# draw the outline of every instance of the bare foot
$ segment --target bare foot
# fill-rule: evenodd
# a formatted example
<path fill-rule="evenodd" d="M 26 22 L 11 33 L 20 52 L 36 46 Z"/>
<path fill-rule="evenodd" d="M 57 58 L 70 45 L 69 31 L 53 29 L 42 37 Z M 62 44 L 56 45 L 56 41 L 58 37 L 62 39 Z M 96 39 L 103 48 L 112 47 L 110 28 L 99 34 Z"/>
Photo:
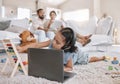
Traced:
<path fill-rule="evenodd" d="M 87 36 L 84 36 L 85 39 L 88 39 L 93 35 L 91 34 Z"/>
<path fill-rule="evenodd" d="M 86 39 L 88 40 L 84 40 L 84 42 L 83 46 L 84 46 L 91 42 L 91 39 Z"/>
<path fill-rule="evenodd" d="M 101 60 L 105 60 L 106 58 L 104 55 L 101 59 Z"/>

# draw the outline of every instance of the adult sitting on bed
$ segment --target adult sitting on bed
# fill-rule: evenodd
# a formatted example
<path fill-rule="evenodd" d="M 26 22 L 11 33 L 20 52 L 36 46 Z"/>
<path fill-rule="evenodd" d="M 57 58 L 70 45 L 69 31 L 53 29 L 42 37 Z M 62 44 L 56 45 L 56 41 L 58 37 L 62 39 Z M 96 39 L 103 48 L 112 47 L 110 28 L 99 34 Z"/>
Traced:
<path fill-rule="evenodd" d="M 33 23 L 33 27 L 35 32 L 34 33 L 38 35 L 38 41 L 41 42 L 46 41 L 49 37 L 49 39 L 53 39 L 54 37 L 54 33 L 50 31 L 45 30 L 48 29 L 44 27 L 46 26 L 44 26 L 46 21 L 45 17 L 45 13 L 43 9 L 38 9 L 37 12 L 38 17 L 36 18 L 32 21 Z"/>
<path fill-rule="evenodd" d="M 57 15 L 55 11 L 51 11 L 50 14 L 50 20 L 46 21 L 45 25 L 45 29 L 46 27 L 48 31 L 54 31 L 55 32 L 65 27 L 63 25 L 63 20 L 62 22 L 59 20 L 55 20 L 55 19 Z M 84 46 L 90 42 L 90 39 L 88 39 L 92 36 L 91 35 L 85 36 L 83 36 L 79 34 L 77 34 L 77 41 L 83 45 L 81 46 Z"/>
<path fill-rule="evenodd" d="M 56 20 L 57 14 L 54 10 L 52 11 L 51 11 L 49 15 L 50 17 L 50 19 L 45 22 L 45 28 L 48 28 L 45 30 L 49 31 L 53 31 L 55 33 L 62 28 L 63 28 L 62 21 L 60 20 Z"/>

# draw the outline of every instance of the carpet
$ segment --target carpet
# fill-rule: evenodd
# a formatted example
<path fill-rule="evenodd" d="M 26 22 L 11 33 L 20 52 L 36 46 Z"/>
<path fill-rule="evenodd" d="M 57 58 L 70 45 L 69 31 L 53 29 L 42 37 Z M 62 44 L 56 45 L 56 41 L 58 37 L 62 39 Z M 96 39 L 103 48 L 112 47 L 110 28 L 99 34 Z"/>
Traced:
<path fill-rule="evenodd" d="M 108 62 L 102 61 L 100 62 L 90 63 L 86 65 L 75 65 L 73 71 L 74 72 L 78 74 L 76 75 L 72 78 L 62 84 L 65 84 L 120 84 L 120 75 L 117 75 L 116 78 L 112 78 L 111 76 L 115 75 L 113 74 L 107 75 L 104 73 L 119 72 L 120 72 L 120 66 L 118 65 L 112 65 L 111 62 Z M 40 77 L 38 78 L 30 76 L 28 76 L 22 75 L 24 74 L 19 71 L 16 73 L 14 77 L 10 78 L 8 74 L 9 74 L 11 69 L 10 69 L 11 67 L 10 66 L 6 68 L 9 68 L 6 71 L 7 74 L 4 74 L 0 72 L 0 84 L 60 84 L 62 83 L 60 83 L 56 81 L 51 81 L 44 78 L 40 78 Z M 0 63 L 0 71 L 2 67 L 3 67 L 4 63 Z M 108 67 L 111 66 L 113 67 L 113 70 L 109 70 Z M 115 69 L 116 68 L 118 69 Z"/>

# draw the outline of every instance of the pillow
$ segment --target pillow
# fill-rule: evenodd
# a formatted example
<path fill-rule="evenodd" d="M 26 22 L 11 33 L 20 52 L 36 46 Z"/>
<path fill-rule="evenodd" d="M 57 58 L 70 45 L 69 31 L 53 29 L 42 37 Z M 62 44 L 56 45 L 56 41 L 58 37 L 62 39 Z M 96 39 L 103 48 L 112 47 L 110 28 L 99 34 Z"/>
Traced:
<path fill-rule="evenodd" d="M 108 33 L 109 33 L 112 26 L 112 17 L 108 16 L 109 17 L 103 18 L 98 22 L 98 26 L 96 30 L 96 34 L 103 34 L 108 35 Z"/>
<path fill-rule="evenodd" d="M 75 32 L 79 34 L 84 35 L 94 34 L 96 29 L 97 23 L 97 19 L 95 16 L 91 17 L 89 21 L 85 23 L 83 24 L 85 25 L 78 25 L 82 23 L 77 24 L 79 23 L 74 21 L 69 21 L 69 20 L 64 22 L 64 25 L 63 26 L 67 27 L 71 27 Z"/>
<path fill-rule="evenodd" d="M 9 20 L 7 21 L 0 21 L 0 30 L 4 30 L 8 28 L 10 25 L 11 21 Z"/>
<path fill-rule="evenodd" d="M 98 20 L 96 16 L 92 16 L 94 17 L 91 17 L 87 23 L 82 26 L 83 29 L 86 33 L 83 35 L 90 34 L 95 34 L 95 33 L 97 26 L 97 20 Z"/>
<path fill-rule="evenodd" d="M 5 30 L 7 31 L 16 33 L 20 33 L 24 31 L 24 30 L 28 30 L 25 28 L 14 25 L 12 25 L 12 26 Z"/>
<path fill-rule="evenodd" d="M 14 25 L 20 27 L 28 29 L 30 25 L 29 22 L 30 21 L 26 18 L 24 19 L 19 19 L 11 20 L 11 22 L 10 26 Z"/>
<path fill-rule="evenodd" d="M 113 43 L 112 38 L 112 37 L 106 35 L 102 35 L 98 34 L 96 35 L 92 35 L 90 39 L 91 39 L 91 40 L 90 44 L 95 46 L 100 45 L 111 45 Z"/>

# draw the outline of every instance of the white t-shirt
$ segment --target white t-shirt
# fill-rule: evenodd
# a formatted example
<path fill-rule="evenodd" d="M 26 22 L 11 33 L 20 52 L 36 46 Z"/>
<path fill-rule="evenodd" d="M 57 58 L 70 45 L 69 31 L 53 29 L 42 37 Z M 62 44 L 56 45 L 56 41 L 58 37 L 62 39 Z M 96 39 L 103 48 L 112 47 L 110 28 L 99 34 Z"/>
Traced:
<path fill-rule="evenodd" d="M 38 27 L 44 28 L 44 25 L 46 21 L 46 19 L 41 20 L 41 19 L 37 17 L 38 18 L 33 19 L 33 22 L 32 20 L 33 23 L 32 22 L 33 26 L 34 30 L 37 30 Z"/>
<path fill-rule="evenodd" d="M 62 21 L 58 20 L 53 20 L 53 22 L 50 26 L 49 30 L 52 31 L 56 31 L 61 28 L 62 24 Z M 45 28 L 47 28 L 50 21 L 51 20 L 47 20 L 45 23 Z"/>

